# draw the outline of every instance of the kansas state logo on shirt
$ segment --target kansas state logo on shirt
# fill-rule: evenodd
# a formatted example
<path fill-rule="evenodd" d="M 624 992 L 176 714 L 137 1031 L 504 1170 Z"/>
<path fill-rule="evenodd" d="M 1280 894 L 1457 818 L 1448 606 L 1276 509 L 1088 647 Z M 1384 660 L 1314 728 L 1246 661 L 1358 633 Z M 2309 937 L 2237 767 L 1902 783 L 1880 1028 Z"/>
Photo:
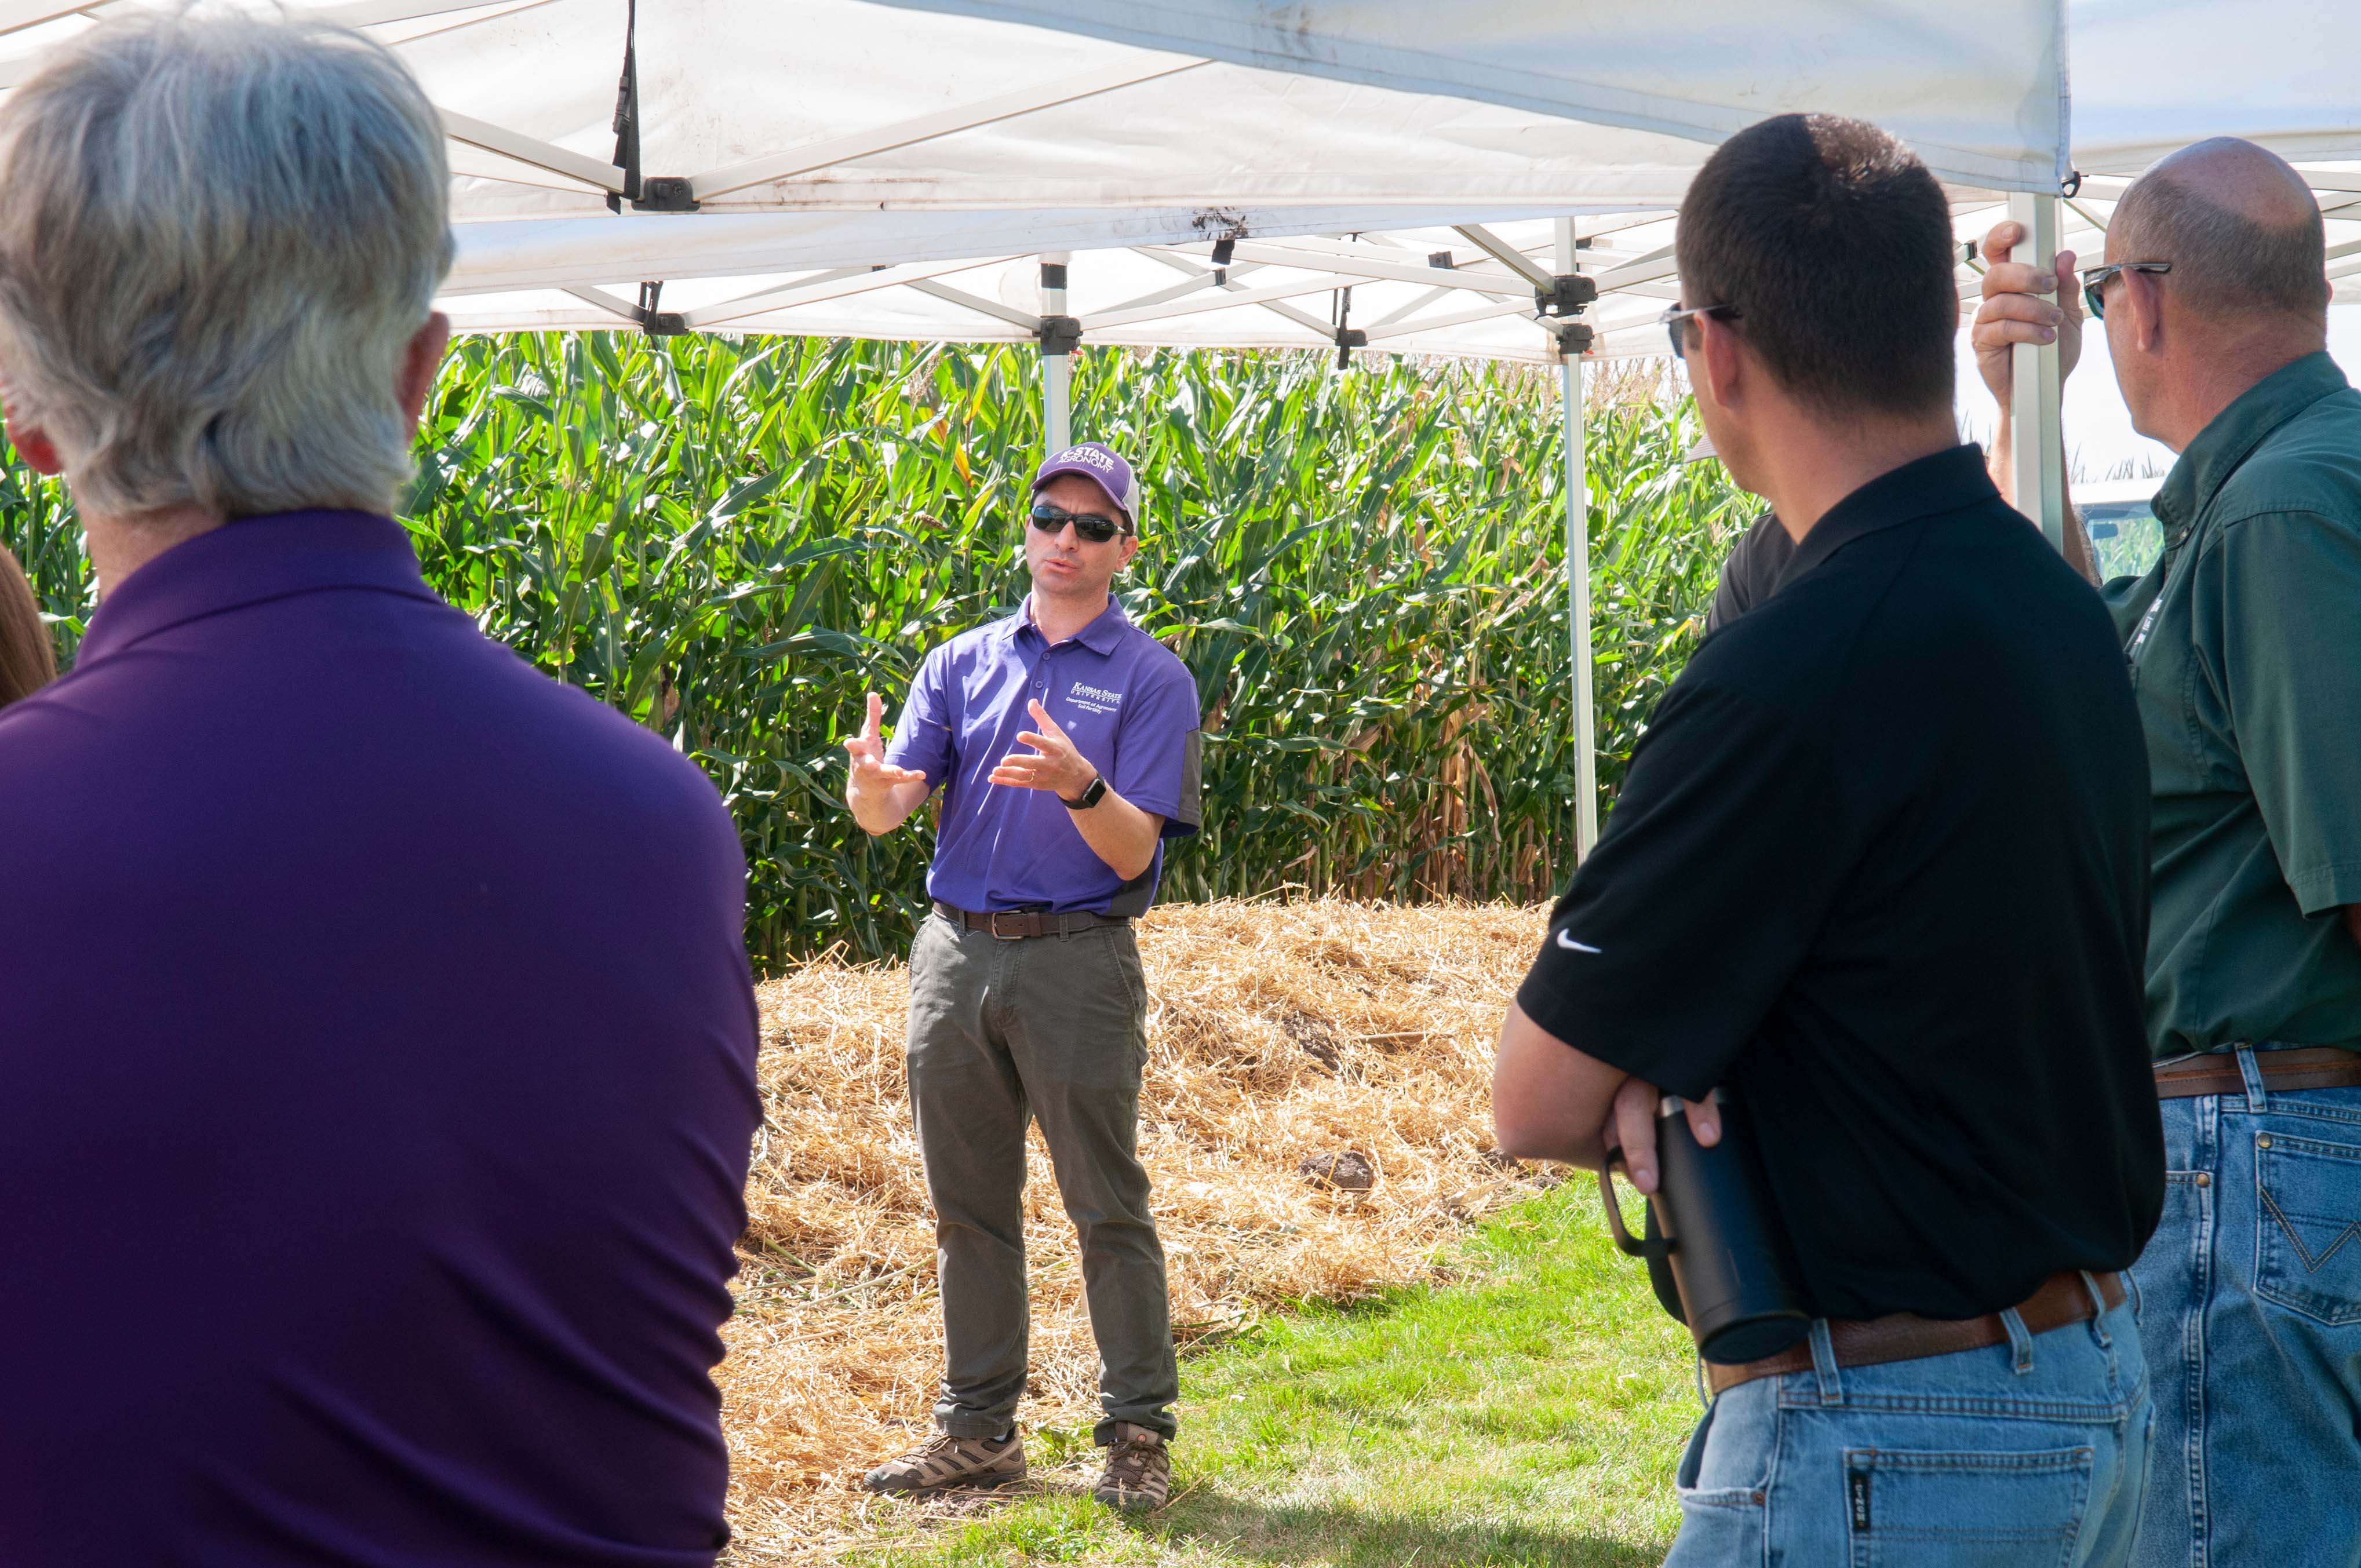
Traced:
<path fill-rule="evenodd" d="M 1069 689 L 1068 701 L 1081 711 L 1099 715 L 1112 714 L 1117 711 L 1123 693 L 1081 683 L 1077 683 Z"/>

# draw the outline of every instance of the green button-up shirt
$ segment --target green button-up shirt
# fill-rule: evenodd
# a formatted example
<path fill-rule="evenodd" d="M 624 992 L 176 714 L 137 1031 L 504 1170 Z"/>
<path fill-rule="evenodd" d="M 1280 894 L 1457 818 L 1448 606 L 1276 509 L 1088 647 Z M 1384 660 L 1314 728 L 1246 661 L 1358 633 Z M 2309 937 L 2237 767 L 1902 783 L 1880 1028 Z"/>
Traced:
<path fill-rule="evenodd" d="M 2340 906 L 2361 902 L 2361 396 L 2322 352 L 2289 364 L 2241 395 L 2191 442 L 2154 499 L 2166 543 L 2158 565 L 2143 577 L 2116 579 L 2104 590 L 2126 644 L 2151 764 L 2153 879 L 2147 999 L 2150 1044 L 2158 1058 L 2244 1042 L 2361 1047 L 2361 953 Z"/>

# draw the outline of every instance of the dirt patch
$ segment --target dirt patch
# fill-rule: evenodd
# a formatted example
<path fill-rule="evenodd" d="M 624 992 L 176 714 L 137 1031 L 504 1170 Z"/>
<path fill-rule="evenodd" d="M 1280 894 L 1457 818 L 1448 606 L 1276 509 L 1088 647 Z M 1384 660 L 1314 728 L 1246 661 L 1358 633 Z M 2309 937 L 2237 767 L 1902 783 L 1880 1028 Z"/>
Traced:
<path fill-rule="evenodd" d="M 1536 947 L 1541 912 L 1503 906 L 1387 907 L 1330 902 L 1281 905 L 1237 903 L 1163 907 L 1143 921 L 1140 940 L 1149 994 L 1149 1050 L 1141 1141 L 1170 1270 L 1176 1331 L 1185 1343 L 1241 1328 L 1266 1308 L 1293 1299 L 1350 1299 L 1426 1274 L 1437 1244 L 1529 1181 L 1491 1154 L 1487 1094 L 1493 1038 L 1504 1005 Z M 941 1350 L 930 1219 L 904 1091 L 905 970 L 815 962 L 763 986 L 764 1123 L 748 1190 L 751 1221 L 720 1381 L 732 1461 L 736 1563 L 820 1562 L 872 1533 L 871 1519 L 905 1506 L 873 1503 L 856 1489 L 859 1472 L 926 1432 Z M 1034 1306 L 1033 1378 L 1020 1418 L 1027 1426 L 1087 1427 L 1095 1415 L 1095 1369 L 1072 1241 L 1037 1132 L 1026 1208 Z M 1307 1182 L 1297 1168 L 1306 1157 L 1349 1147 L 1376 1173 L 1368 1191 Z"/>

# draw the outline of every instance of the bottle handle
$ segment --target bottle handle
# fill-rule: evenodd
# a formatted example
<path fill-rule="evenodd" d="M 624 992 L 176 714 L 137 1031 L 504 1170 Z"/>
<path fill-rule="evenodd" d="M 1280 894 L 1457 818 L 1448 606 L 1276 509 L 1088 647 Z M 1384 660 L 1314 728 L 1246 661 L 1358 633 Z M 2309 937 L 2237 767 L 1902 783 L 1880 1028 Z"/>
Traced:
<path fill-rule="evenodd" d="M 1624 1255 L 1660 1263 L 1674 1250 L 1676 1244 L 1670 1238 L 1645 1241 L 1633 1238 L 1621 1217 L 1619 1204 L 1612 1187 L 1611 1173 L 1614 1168 L 1624 1161 L 1623 1150 L 1617 1146 L 1606 1149 L 1599 1171 L 1600 1194 L 1607 1223 L 1616 1245 Z"/>

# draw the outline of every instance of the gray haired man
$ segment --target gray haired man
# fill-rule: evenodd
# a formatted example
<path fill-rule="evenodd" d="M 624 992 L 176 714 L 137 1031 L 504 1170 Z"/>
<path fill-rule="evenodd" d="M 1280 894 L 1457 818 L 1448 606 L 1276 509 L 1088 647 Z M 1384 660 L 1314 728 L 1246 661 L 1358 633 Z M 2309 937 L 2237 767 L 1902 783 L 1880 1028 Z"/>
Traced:
<path fill-rule="evenodd" d="M 2103 263 L 2081 275 L 2135 428 L 2179 455 L 2154 501 L 2165 545 L 2152 570 L 2103 585 L 2129 663 L 2151 763 L 2152 912 L 2147 951 L 2147 1020 L 2170 1175 L 2161 1223 L 2134 1269 L 2158 1416 L 2156 1462 L 2136 1548 L 2138 1568 L 2257 1563 L 2281 1568 L 2353 1568 L 2361 1563 L 2361 399 L 2326 352 L 2325 238 L 2319 205 L 2297 170 L 2255 144 L 2223 137 L 2181 149 L 2142 174 L 2114 208 Z M 2017 230 L 1994 229 L 1973 343 L 2007 432 L 2012 345 L 2056 341 L 2070 369 L 2081 341 L 2070 252 L 2050 274 L 2005 259 Z M 2008 453 L 1994 448 L 1994 476 L 2007 484 Z"/>
<path fill-rule="evenodd" d="M 0 713 L 0 1551 L 9 1564 L 709 1565 L 725 1541 L 728 1464 L 713 1386 L 757 1102 L 739 839 L 708 779 L 645 729 L 534 672 L 434 596 L 391 509 L 448 330 L 432 302 L 451 259 L 442 126 L 389 54 L 350 32 L 240 17 L 136 14 L 68 44 L 0 108 L 0 399 L 18 455 L 72 490 L 103 593 L 70 674 Z"/>

